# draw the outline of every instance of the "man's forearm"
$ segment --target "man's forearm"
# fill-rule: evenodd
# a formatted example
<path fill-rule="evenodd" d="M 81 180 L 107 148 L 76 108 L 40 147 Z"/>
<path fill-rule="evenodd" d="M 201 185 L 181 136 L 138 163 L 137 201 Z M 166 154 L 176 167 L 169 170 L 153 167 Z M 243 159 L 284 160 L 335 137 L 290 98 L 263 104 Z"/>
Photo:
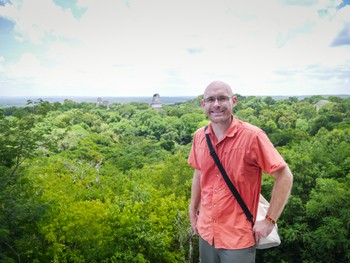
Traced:
<path fill-rule="evenodd" d="M 287 165 L 286 167 L 271 174 L 276 179 L 272 192 L 269 211 L 268 212 L 269 217 L 276 221 L 278 220 L 289 198 L 293 182 L 293 175 Z"/>
<path fill-rule="evenodd" d="M 195 170 L 192 183 L 191 194 L 191 199 L 190 203 L 189 208 L 190 213 L 196 213 L 199 206 L 201 196 L 200 187 L 200 171 L 196 170 Z"/>
<path fill-rule="evenodd" d="M 194 234 L 198 234 L 197 223 L 198 216 L 197 215 L 197 211 L 199 207 L 201 195 L 200 182 L 200 171 L 196 170 L 195 170 L 192 183 L 191 194 L 191 199 L 189 207 L 189 214 L 192 230 L 193 228 Z"/>

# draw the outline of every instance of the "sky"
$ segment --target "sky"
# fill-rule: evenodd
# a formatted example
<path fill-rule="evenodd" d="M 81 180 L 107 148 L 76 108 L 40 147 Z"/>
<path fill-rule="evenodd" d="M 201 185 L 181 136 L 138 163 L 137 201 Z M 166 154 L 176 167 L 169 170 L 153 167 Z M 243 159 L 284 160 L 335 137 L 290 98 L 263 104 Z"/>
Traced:
<path fill-rule="evenodd" d="M 0 0 L 0 97 L 11 96 L 96 96 L 100 97 L 151 96 L 157 93 L 161 96 L 200 96 L 211 81 L 220 80 L 228 83 L 236 94 L 258 96 L 278 96 L 350 94 L 350 0 L 165 0 Z"/>

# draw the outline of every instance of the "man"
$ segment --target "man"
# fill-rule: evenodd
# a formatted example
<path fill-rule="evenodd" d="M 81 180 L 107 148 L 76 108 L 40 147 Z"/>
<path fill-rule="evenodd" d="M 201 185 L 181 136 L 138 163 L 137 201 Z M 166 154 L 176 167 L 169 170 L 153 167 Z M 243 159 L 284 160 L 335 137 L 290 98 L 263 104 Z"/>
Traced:
<path fill-rule="evenodd" d="M 188 162 L 195 170 L 192 185 L 191 200 L 189 208 L 190 222 L 195 234 L 199 234 L 199 246 L 201 263 L 234 263 L 255 262 L 255 255 L 256 251 L 255 244 L 260 237 L 265 237 L 270 233 L 281 214 L 286 204 L 292 187 L 293 177 L 286 163 L 274 147 L 264 132 L 259 128 L 237 119 L 232 115 L 232 109 L 237 105 L 237 97 L 233 93 L 229 85 L 220 81 L 214 81 L 205 89 L 202 106 L 207 116 L 211 122 L 207 129 L 201 128 L 196 131 Z M 223 166 L 252 214 L 256 219 L 263 170 L 275 178 L 275 182 L 272 192 L 269 211 L 265 220 L 255 222 L 254 229 L 228 187 L 215 163 L 210 155 L 205 136 L 206 132 L 210 137 L 214 148 Z"/>

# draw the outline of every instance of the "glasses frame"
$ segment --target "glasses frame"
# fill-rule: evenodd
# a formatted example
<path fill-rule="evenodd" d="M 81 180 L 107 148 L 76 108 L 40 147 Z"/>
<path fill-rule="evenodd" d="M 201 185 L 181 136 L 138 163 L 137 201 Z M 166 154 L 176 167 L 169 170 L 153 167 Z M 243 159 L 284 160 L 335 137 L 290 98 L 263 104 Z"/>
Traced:
<path fill-rule="evenodd" d="M 205 103 L 212 104 L 216 102 L 217 100 L 219 104 L 221 104 L 227 102 L 234 97 L 232 96 L 233 97 L 227 96 L 220 96 L 214 97 L 216 96 L 211 96 L 209 97 L 203 99 L 203 100 Z"/>

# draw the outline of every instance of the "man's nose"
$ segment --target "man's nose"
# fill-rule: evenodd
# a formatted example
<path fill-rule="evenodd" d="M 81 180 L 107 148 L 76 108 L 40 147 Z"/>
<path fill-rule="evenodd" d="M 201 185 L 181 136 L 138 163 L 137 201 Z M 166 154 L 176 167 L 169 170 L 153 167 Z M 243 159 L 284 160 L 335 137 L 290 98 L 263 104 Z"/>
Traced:
<path fill-rule="evenodd" d="M 221 105 L 218 99 L 219 98 L 215 98 L 215 100 L 213 104 L 214 105 Z"/>

